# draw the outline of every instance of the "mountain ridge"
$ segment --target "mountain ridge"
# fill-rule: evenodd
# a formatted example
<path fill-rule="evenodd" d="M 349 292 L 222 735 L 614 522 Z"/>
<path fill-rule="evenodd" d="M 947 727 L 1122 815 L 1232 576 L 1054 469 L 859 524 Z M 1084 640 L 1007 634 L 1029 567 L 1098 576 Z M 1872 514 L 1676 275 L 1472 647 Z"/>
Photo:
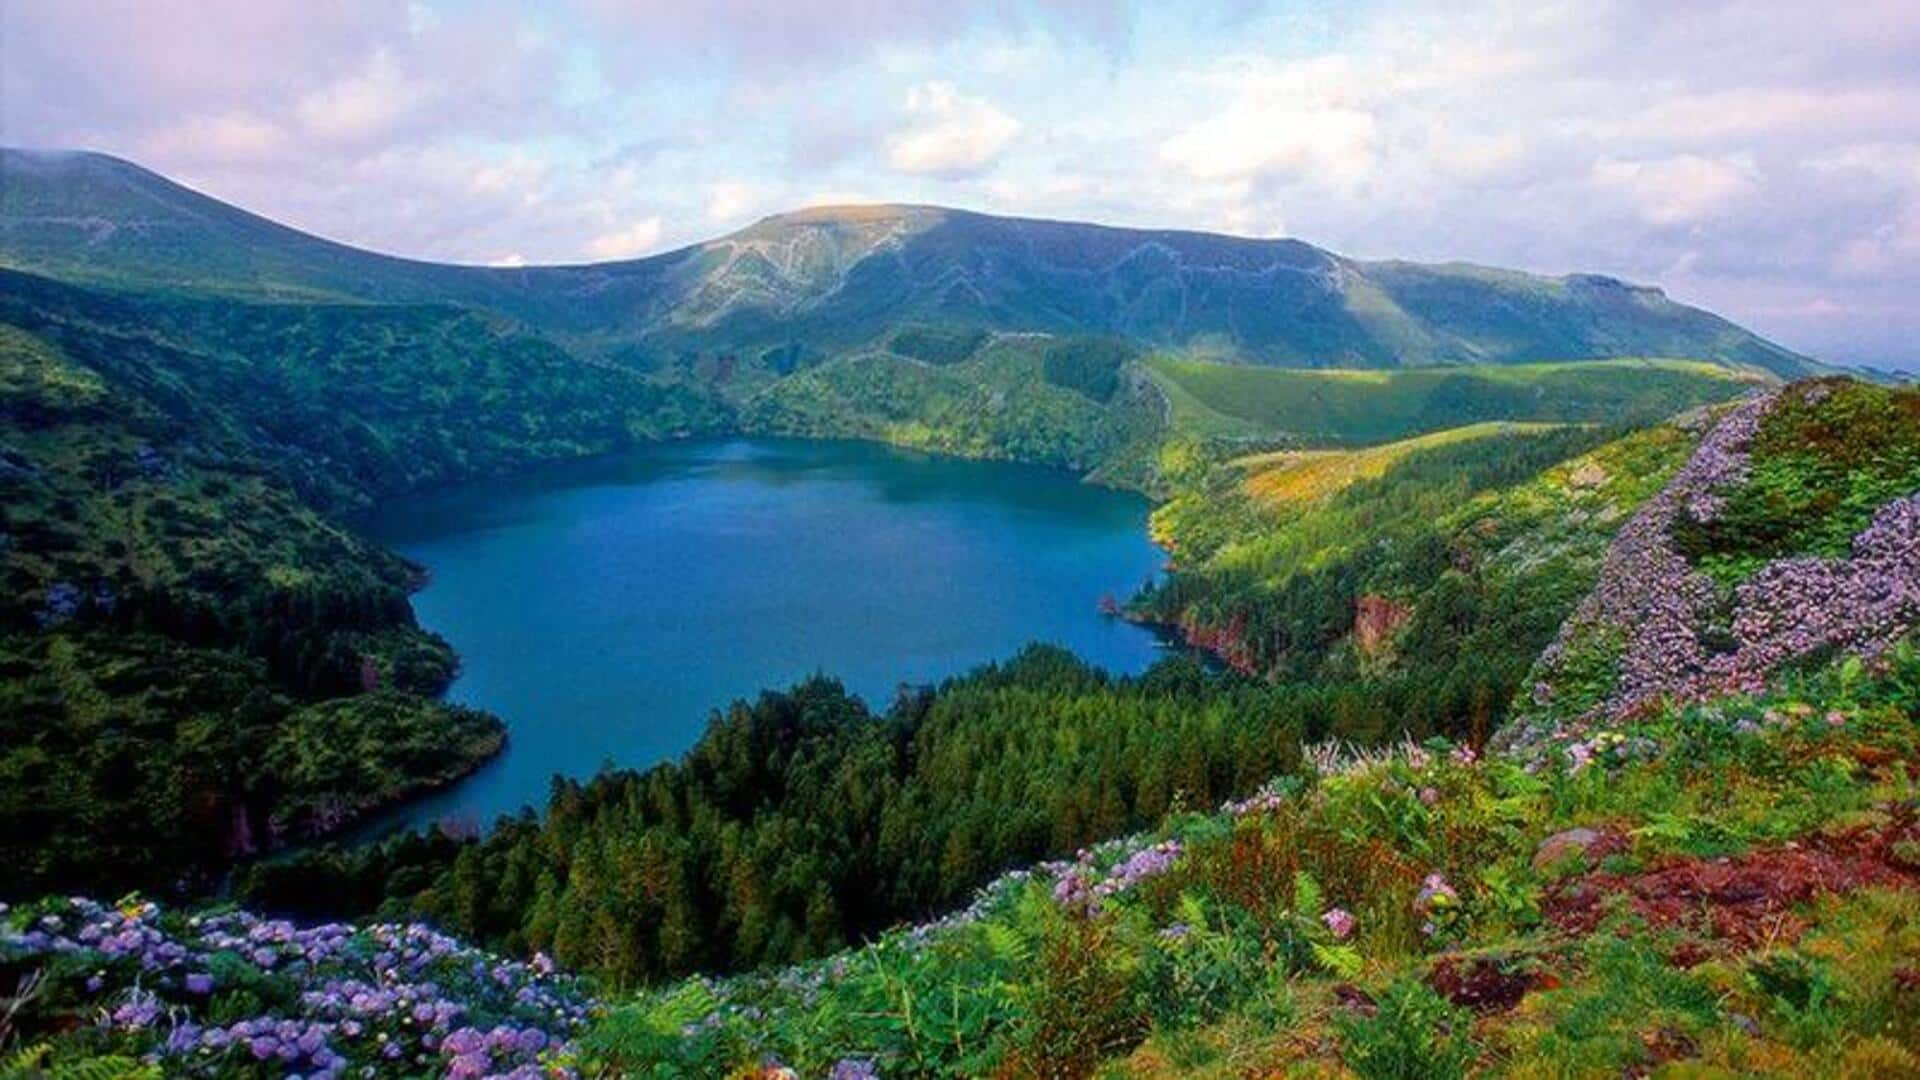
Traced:
<path fill-rule="evenodd" d="M 1664 354 L 1755 367 L 1786 377 L 1808 372 L 1811 361 L 1709 312 L 1674 302 L 1660 289 L 1594 273 L 1548 276 L 1471 264 L 1352 259 L 1293 238 L 1249 238 L 1178 229 L 1141 229 L 910 204 L 810 207 L 773 215 L 721 237 L 634 260 L 505 268 L 441 263 L 376 252 L 305 233 L 200 193 L 129 161 L 90 151 L 0 151 L 0 265 L 101 287 L 182 289 L 230 295 L 396 302 L 442 301 L 495 310 L 582 348 L 657 369 L 689 355 L 737 355 L 752 364 L 777 351 L 790 368 L 875 343 L 906 324 L 948 324 L 996 330 L 1116 336 L 1159 350 L 1280 367 L 1389 367 Z"/>

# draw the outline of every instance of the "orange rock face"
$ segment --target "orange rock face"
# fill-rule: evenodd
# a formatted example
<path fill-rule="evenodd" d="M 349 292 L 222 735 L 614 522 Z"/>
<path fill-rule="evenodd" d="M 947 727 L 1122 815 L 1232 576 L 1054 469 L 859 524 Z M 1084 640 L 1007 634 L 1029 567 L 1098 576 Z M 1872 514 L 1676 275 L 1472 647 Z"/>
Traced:
<path fill-rule="evenodd" d="M 1353 635 L 1358 650 L 1366 657 L 1376 656 L 1390 643 L 1393 636 L 1411 617 L 1412 608 L 1385 597 L 1374 595 L 1362 595 L 1356 603 Z"/>

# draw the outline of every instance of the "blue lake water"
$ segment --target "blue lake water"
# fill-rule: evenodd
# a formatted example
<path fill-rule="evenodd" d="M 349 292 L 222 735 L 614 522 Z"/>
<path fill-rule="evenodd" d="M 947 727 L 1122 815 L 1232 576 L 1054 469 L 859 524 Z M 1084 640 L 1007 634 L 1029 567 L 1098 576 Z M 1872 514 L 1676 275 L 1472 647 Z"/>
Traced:
<path fill-rule="evenodd" d="M 714 708 L 825 671 L 882 709 L 902 682 L 926 683 L 1011 654 L 1028 641 L 1053 641 L 1114 672 L 1138 673 L 1160 654 L 1153 632 L 1098 614 L 1103 594 L 1124 598 L 1153 574 L 1162 557 L 1146 538 L 1147 503 L 1137 496 L 1083 485 L 1065 473 L 1019 465 L 938 458 L 862 443 L 743 439 L 676 443 L 395 501 L 361 523 L 366 534 L 429 567 L 432 582 L 413 599 L 421 623 L 451 641 L 464 665 L 448 697 L 501 715 L 511 732 L 506 752 L 467 780 L 385 817 L 379 827 L 457 817 L 482 823 L 526 805 L 543 807 L 552 775 L 589 776 L 604 766 L 642 767 L 677 756 L 697 739 Z"/>

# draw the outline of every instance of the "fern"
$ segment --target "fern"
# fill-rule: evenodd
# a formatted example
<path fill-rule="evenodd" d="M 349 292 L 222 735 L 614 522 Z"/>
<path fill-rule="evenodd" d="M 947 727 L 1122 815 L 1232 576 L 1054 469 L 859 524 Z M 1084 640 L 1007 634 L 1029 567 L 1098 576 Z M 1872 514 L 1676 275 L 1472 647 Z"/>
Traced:
<path fill-rule="evenodd" d="M 1300 871 L 1295 874 L 1293 903 L 1295 914 L 1304 919 L 1317 919 L 1322 912 L 1323 904 L 1323 892 L 1316 880 L 1307 871 Z"/>
<path fill-rule="evenodd" d="M 163 1073 L 157 1065 L 122 1056 L 89 1057 L 48 1067 L 49 1047 L 43 1043 L 20 1049 L 0 1067 L 0 1080 L 161 1080 Z"/>
<path fill-rule="evenodd" d="M 1315 943 L 1310 946 L 1313 957 L 1320 966 L 1341 979 L 1350 980 L 1358 977 L 1364 966 L 1364 960 L 1357 949 L 1348 945 L 1330 945 Z"/>

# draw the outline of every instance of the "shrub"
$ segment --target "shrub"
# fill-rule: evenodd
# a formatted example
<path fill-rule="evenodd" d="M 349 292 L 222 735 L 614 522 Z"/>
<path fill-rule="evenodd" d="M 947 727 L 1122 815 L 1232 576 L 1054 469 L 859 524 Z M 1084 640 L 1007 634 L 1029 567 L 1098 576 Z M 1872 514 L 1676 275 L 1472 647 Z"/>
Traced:
<path fill-rule="evenodd" d="M 1442 1080 L 1465 1076 L 1475 1053 L 1470 1037 L 1471 1013 L 1452 1005 L 1424 983 L 1408 977 L 1393 984 L 1379 997 L 1375 1015 L 1347 1014 L 1336 1021 L 1346 1065 L 1366 1080 Z"/>

